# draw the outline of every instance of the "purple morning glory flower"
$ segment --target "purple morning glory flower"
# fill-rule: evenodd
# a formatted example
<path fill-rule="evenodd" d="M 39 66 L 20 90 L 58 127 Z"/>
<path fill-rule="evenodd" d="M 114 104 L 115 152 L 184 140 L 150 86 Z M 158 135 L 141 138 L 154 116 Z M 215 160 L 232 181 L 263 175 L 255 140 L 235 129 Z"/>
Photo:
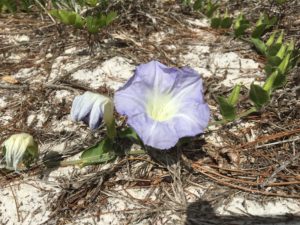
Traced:
<path fill-rule="evenodd" d="M 137 67 L 134 76 L 120 89 L 115 94 L 115 106 L 118 113 L 128 116 L 128 124 L 133 127 L 146 146 L 147 145 L 159 149 L 168 149 L 176 145 L 180 138 L 188 136 L 194 136 L 198 134 L 203 133 L 208 124 L 210 115 L 209 108 L 203 97 L 203 89 L 201 77 L 197 72 L 190 68 L 186 67 L 181 69 L 175 68 L 170 68 L 156 61 L 152 61 L 146 64 L 143 64 Z"/>
<path fill-rule="evenodd" d="M 71 116 L 72 120 L 77 121 L 83 121 L 88 124 L 91 129 L 95 129 L 99 127 L 103 118 L 108 128 L 109 127 L 114 126 L 113 108 L 113 104 L 110 98 L 105 96 L 87 91 L 82 95 L 76 96 L 73 102 L 71 110 Z"/>

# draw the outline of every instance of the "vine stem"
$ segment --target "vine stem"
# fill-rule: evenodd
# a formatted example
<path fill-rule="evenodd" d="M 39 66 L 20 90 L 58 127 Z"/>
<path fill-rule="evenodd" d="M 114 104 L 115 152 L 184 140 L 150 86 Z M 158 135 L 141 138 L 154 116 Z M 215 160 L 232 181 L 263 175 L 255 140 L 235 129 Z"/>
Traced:
<path fill-rule="evenodd" d="M 252 113 L 255 112 L 257 112 L 257 109 L 254 107 L 251 108 L 244 112 L 238 115 L 235 119 L 236 120 L 231 121 L 224 119 L 223 119 L 219 121 L 214 121 L 209 123 L 208 127 L 216 125 L 222 125 L 229 122 L 232 122 L 241 118 L 247 116 Z"/>
<path fill-rule="evenodd" d="M 84 159 L 72 160 L 69 161 L 65 160 L 61 161 L 60 164 L 61 167 L 72 166 L 79 165 L 77 166 L 83 167 L 84 164 L 87 163 L 87 160 L 96 160 L 93 162 L 102 163 L 109 161 L 109 158 L 100 159 L 100 157 L 98 156 L 92 156 L 94 157 L 89 157 Z"/>
<path fill-rule="evenodd" d="M 103 163 L 107 162 L 112 158 L 108 157 L 104 157 L 103 159 L 100 159 L 100 156 L 91 156 L 93 157 L 84 158 L 86 159 L 70 160 L 69 161 L 65 160 L 61 161 L 60 164 L 61 167 L 72 166 L 76 165 L 81 166 L 85 164 L 83 163 L 87 163 L 87 160 L 95 160 L 95 162 L 99 163 Z M 136 150 L 131 152 L 125 153 L 128 155 L 140 155 L 145 154 L 145 151 L 143 150 Z"/>

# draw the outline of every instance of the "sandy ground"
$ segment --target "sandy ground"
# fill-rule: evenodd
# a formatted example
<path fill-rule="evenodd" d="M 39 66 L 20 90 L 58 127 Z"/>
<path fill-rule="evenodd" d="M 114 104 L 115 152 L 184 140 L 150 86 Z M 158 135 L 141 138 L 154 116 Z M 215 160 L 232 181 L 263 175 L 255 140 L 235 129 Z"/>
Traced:
<path fill-rule="evenodd" d="M 297 220 L 288 220 L 283 216 L 288 215 L 298 216 L 300 212 L 300 201 L 295 199 L 256 197 L 238 192 L 229 195 L 224 193 L 222 204 L 212 206 L 207 202 L 203 201 L 208 190 L 213 190 L 217 184 L 207 181 L 196 185 L 191 183 L 184 187 L 187 209 L 167 210 L 160 207 L 158 193 L 168 191 L 154 186 L 133 188 L 116 185 L 110 190 L 105 189 L 102 193 L 107 196 L 103 205 L 88 205 L 95 210 L 76 214 L 69 218 L 55 218 L 53 211 L 53 205 L 70 177 L 83 175 L 88 176 L 93 174 L 88 174 L 89 168 L 81 168 L 71 166 L 44 170 L 39 174 L 31 175 L 21 172 L 20 178 L 1 184 L 0 197 L 0 223 L 9 225 L 67 224 L 131 224 L 128 215 L 132 218 L 133 224 L 153 224 L 150 211 L 156 212 L 160 211 L 160 217 L 154 224 L 300 224 Z M 35 62 L 37 66 L 49 58 L 53 58 L 49 71 L 38 67 L 22 68 L 8 75 L 20 84 L 28 84 L 33 92 L 43 86 L 48 93 L 49 99 L 36 95 L 35 107 L 30 108 L 25 119 L 28 127 L 51 133 L 55 132 L 61 135 L 53 136 L 53 140 L 39 143 L 41 156 L 51 151 L 62 153 L 73 148 L 84 146 L 85 141 L 100 134 L 90 132 L 84 124 L 72 122 L 68 113 L 73 98 L 83 91 L 73 87 L 65 88 L 61 86 L 55 86 L 57 81 L 69 73 L 69 80 L 75 83 L 91 89 L 99 89 L 105 84 L 111 91 L 115 91 L 125 83 L 127 79 L 131 77 L 136 66 L 135 60 L 121 56 L 115 56 L 102 61 L 92 67 L 84 67 L 86 63 L 94 60 L 102 51 L 97 52 L 95 56 L 78 54 L 85 49 L 73 46 L 65 49 L 60 55 L 53 57 L 50 53 L 46 53 L 45 58 Z M 213 88 L 226 87 L 231 87 L 235 84 L 242 83 L 248 87 L 255 80 L 259 81 L 263 76 L 261 63 L 253 58 L 246 57 L 239 51 L 229 51 L 230 46 L 238 46 L 244 44 L 233 40 L 229 43 L 225 42 L 226 38 L 212 32 L 207 31 L 209 24 L 204 20 L 190 20 L 191 25 L 190 29 L 197 35 L 202 38 L 187 44 L 186 52 L 173 56 L 176 61 L 193 68 L 199 72 L 203 78 L 220 78 L 220 82 Z M 0 123 L 2 127 L 11 123 L 16 112 L 12 109 L 13 104 L 24 104 L 27 96 L 23 94 L 21 90 L 10 90 L 0 89 L 0 109 L 6 109 L 0 112 Z M 189 207 L 198 204 L 199 214 L 212 215 L 210 222 L 200 220 L 188 223 L 190 214 Z M 17 45 L 32 42 L 28 35 L 12 35 L 0 37 L 9 43 Z M 254 140 L 257 136 L 251 122 L 243 122 L 232 128 L 232 132 L 239 132 L 240 127 L 246 127 L 252 131 L 248 137 L 249 141 Z M 205 136 L 207 143 L 223 146 L 223 138 L 214 132 Z M 23 53 L 8 56 L 0 55 L 1 60 L 21 61 L 28 56 Z M 158 31 L 150 35 L 157 42 L 163 42 L 168 36 Z M 128 174 L 117 174 L 117 180 L 132 179 Z M 150 214 L 144 219 L 134 220 L 146 211 Z M 142 201 L 152 201 L 147 207 L 142 206 Z M 259 217 L 266 218 L 263 222 L 255 222 Z M 103 165 L 99 170 L 112 166 L 113 164 Z M 174 195 L 171 205 L 179 199 Z M 77 202 L 77 208 L 81 204 L 86 207 L 84 202 Z M 218 223 L 217 221 L 226 221 L 231 218 L 231 222 Z M 0 80 L 1 84 L 5 85 L 8 81 Z M 211 109 L 216 109 L 215 105 L 210 105 Z M 79 155 L 75 155 L 70 159 L 76 159 Z M 169 48 L 177 48 L 170 44 Z M 98 216 L 94 213 L 98 209 Z M 214 127 L 212 131 L 220 128 Z M 59 113 L 53 114 L 53 110 Z"/>

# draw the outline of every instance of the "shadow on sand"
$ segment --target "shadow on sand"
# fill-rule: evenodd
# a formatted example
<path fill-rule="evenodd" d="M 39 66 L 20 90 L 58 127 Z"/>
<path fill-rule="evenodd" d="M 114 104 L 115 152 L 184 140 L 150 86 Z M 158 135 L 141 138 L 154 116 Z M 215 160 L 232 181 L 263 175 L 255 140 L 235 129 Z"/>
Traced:
<path fill-rule="evenodd" d="M 300 225 L 300 216 L 290 215 L 291 214 L 276 216 L 277 215 L 269 216 L 263 216 L 241 215 L 235 215 L 221 216 L 216 214 L 211 205 L 208 201 L 197 200 L 199 201 L 190 204 L 187 209 L 187 217 L 184 225 L 244 225 Z"/>

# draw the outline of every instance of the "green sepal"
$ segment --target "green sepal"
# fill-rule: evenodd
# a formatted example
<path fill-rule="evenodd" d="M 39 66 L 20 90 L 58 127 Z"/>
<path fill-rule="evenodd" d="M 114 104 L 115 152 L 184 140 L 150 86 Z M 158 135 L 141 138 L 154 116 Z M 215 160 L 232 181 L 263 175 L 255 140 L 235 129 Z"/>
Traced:
<path fill-rule="evenodd" d="M 139 137 L 133 128 L 129 127 L 126 128 L 118 132 L 119 137 L 123 139 L 129 139 L 134 142 L 140 143 L 141 141 Z"/>
<path fill-rule="evenodd" d="M 39 154 L 38 145 L 36 143 L 32 146 L 29 146 L 26 150 L 23 157 L 22 161 L 27 168 L 29 168 L 32 163 L 38 159 Z"/>

